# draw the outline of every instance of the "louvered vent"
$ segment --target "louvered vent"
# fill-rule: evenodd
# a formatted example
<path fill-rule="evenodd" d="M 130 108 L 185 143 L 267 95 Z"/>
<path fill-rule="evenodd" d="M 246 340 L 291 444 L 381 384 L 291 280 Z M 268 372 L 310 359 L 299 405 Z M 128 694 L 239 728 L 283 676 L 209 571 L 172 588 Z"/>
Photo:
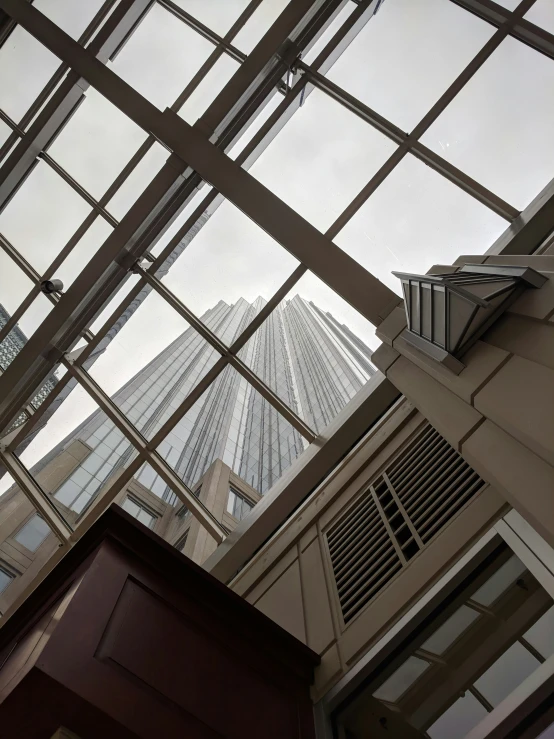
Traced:
<path fill-rule="evenodd" d="M 477 474 L 434 428 L 426 423 L 382 473 L 375 479 L 353 505 L 329 530 L 326 535 L 344 621 L 348 622 L 438 533 L 469 499 L 483 487 L 484 483 Z"/>

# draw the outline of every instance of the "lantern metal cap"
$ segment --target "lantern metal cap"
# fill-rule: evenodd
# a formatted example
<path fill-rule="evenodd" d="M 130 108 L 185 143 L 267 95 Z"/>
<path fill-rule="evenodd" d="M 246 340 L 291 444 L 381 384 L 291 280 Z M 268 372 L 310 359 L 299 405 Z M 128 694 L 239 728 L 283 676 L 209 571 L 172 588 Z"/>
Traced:
<path fill-rule="evenodd" d="M 464 365 L 459 359 L 517 298 L 525 288 L 540 288 L 547 279 L 531 267 L 467 264 L 456 272 L 445 274 L 423 275 L 396 272 L 392 273 L 401 280 L 408 327 L 402 334 L 403 338 L 415 347 L 457 374 L 463 369 Z"/>

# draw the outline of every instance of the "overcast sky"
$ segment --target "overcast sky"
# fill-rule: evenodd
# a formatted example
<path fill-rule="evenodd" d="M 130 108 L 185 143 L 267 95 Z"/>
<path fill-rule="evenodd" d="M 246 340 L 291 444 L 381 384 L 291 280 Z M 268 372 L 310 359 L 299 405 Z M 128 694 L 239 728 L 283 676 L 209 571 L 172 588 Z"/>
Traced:
<path fill-rule="evenodd" d="M 554 62 L 512 39 L 507 39 L 424 136 L 422 142 L 521 210 L 551 179 L 554 166 Z M 494 29 L 448 0 L 387 0 L 327 76 L 405 131 L 411 130 L 493 33 Z M 425 272 L 434 263 L 450 263 L 460 254 L 483 253 L 507 226 L 506 222 L 410 155 L 390 175 L 334 241 L 392 289 L 400 292 L 391 270 Z M 392 142 L 320 92 L 315 90 L 249 171 L 324 233 L 395 149 Z M 242 297 L 252 302 L 258 295 L 268 299 L 296 267 L 298 261 L 227 201 L 215 213 L 173 267 L 165 282 L 191 310 L 199 315 L 221 299 L 231 303 Z M 112 65 L 114 70 L 161 109 L 170 106 L 215 47 L 161 7 L 155 6 Z M 100 198 L 147 135 L 91 88 L 84 101 L 48 152 L 96 198 Z M 91 209 L 46 163 L 41 161 L 0 217 L 0 230 L 40 273 L 48 266 Z M 186 328 L 185 322 L 157 296 L 151 294 L 91 370 L 104 389 L 112 393 Z M 0 107 L 18 121 L 59 62 L 19 27 L 0 51 Z M 96 408 L 83 391 L 74 392 L 22 457 L 30 466 Z M 375 349 L 374 328 L 313 275 L 306 275 L 294 290 L 347 324 Z M 107 207 L 117 219 L 122 217 L 167 158 L 167 151 L 157 143 Z M 77 38 L 101 4 L 100 0 L 36 0 L 35 5 Z M 222 35 L 246 6 L 248 0 L 179 0 L 180 6 Z M 179 113 L 192 124 L 238 68 L 224 56 Z M 56 274 L 68 285 L 112 231 L 106 222 L 99 218 Z M 266 0 L 233 43 L 247 54 L 286 5 L 286 0 Z M 31 283 L 7 258 L 0 256 L 0 302 L 12 313 L 31 288 Z M 27 336 L 36 329 L 52 305 L 41 295 L 19 324 Z M 528 18 L 554 32 L 554 0 L 538 0 Z M 10 130 L 0 121 L 0 144 Z M 500 4 L 513 9 L 516 0 L 505 0 Z"/>

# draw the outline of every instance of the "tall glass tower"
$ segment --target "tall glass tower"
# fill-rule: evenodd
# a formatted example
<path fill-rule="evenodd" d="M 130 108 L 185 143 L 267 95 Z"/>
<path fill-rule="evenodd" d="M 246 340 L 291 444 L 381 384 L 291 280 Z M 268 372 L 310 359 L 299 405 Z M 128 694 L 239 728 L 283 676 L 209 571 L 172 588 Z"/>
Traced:
<path fill-rule="evenodd" d="M 321 431 L 376 371 L 370 363 L 371 352 L 363 342 L 331 315 L 297 295 L 278 306 L 242 349 L 239 356 L 274 392 L 316 431 Z M 158 451 L 188 485 L 193 486 L 217 458 L 221 459 L 251 486 L 264 494 L 304 450 L 304 441 L 295 429 L 229 365 L 160 444 Z M 147 439 L 151 439 L 219 358 L 219 353 L 190 327 L 113 396 L 114 400 Z M 134 452 L 122 434 L 102 411 L 97 411 L 43 459 L 40 468 L 77 438 L 91 449 L 88 456 L 55 493 L 55 498 L 77 512 L 82 511 L 105 482 L 132 459 Z M 241 299 L 231 306 L 221 301 L 202 317 L 203 322 L 229 346 L 266 303 L 261 297 L 252 303 Z M 173 493 L 151 467 L 145 464 L 136 477 L 142 484 L 164 500 L 173 501 Z"/>

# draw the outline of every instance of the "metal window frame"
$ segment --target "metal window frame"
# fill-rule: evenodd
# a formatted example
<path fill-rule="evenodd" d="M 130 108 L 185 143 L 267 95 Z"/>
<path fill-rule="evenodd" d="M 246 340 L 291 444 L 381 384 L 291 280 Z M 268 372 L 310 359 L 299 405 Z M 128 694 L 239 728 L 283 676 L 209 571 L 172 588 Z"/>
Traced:
<path fill-rule="evenodd" d="M 491 552 L 501 540 L 517 555 L 550 596 L 554 598 L 554 551 L 514 509 L 502 518 L 453 565 L 396 623 L 314 706 L 317 739 L 333 739 L 331 716 L 362 684 L 365 680 L 394 649 L 407 639 L 416 626 L 443 601 L 446 596 Z M 497 708 L 490 715 L 493 719 L 487 726 L 487 734 L 494 727 L 496 718 L 500 722 L 506 720 L 506 716 Z"/>
<path fill-rule="evenodd" d="M 93 210 L 43 275 L 39 275 L 9 244 L 0 245 L 35 284 L 11 318 L 14 326 L 38 293 L 40 281 L 50 276 L 100 214 L 115 230 L 61 300 L 51 296 L 56 306 L 0 380 L 0 427 L 5 429 L 64 355 L 71 368 L 30 420 L 3 440 L 0 456 L 35 506 L 44 494 L 13 453 L 34 425 L 49 415 L 77 376 L 123 425 L 117 409 L 88 378 L 86 369 L 106 347 L 115 322 L 145 288 L 165 289 L 161 282 L 183 238 L 206 211 L 211 213 L 226 197 L 300 260 L 297 268 L 233 345 L 222 352 L 222 358 L 170 419 L 175 424 L 228 363 L 237 363 L 236 353 L 309 269 L 376 325 L 388 315 L 400 299 L 331 242 L 408 152 L 506 219 L 510 224 L 488 253 L 530 253 L 554 228 L 554 179 L 522 213 L 417 141 L 509 34 L 553 59 L 554 36 L 523 18 L 535 0 L 523 0 L 515 11 L 508 11 L 489 0 L 451 0 L 496 27 L 497 31 L 409 134 L 402 133 L 396 126 L 325 78 L 325 74 L 376 11 L 380 0 L 361 0 L 310 66 L 298 60 L 299 51 L 310 49 L 348 0 L 300 0 L 290 3 L 247 57 L 231 43 L 262 1 L 252 0 L 223 38 L 168 0 L 159 3 L 214 44 L 214 51 L 172 106 L 162 113 L 101 63 L 115 57 L 152 5 L 154 0 L 123 0 L 109 16 L 115 2 L 107 0 L 77 43 L 24 0 L 0 0 L 0 8 L 15 20 L 6 26 L 8 34 L 16 21 L 62 59 L 61 65 L 19 123 L 0 113 L 13 132 L 0 152 L 0 158 L 21 138 L 0 169 L 0 192 L 8 202 L 40 157 L 71 185 Z M 316 87 L 397 143 L 398 148 L 323 235 L 248 174 L 247 169 Z M 347 407 L 290 470 L 205 565 L 219 578 L 228 580 L 398 396 L 397 390 L 379 374 Z M 46 153 L 47 145 L 58 135 L 90 83 L 150 135 L 98 202 Z M 126 280 L 134 264 L 154 245 L 206 180 L 215 186 L 94 336 L 87 327 Z M 119 224 L 105 207 L 157 139 L 174 153 Z M 175 114 L 223 53 L 242 63 L 239 69 L 192 128 Z M 42 502 L 43 514 L 64 545 L 74 540 L 131 478 L 144 459 L 139 456 L 89 510 L 73 532 Z M 275 94 L 283 94 L 281 103 L 234 161 L 225 156 L 268 100 Z M 258 379 L 242 366 L 242 373 L 306 438 L 313 439 L 313 432 Z M 88 346 L 73 355 L 69 352 L 81 336 Z M 125 421 L 127 439 L 138 440 L 136 429 Z M 218 538 L 226 535 L 206 519 Z M 140 446 L 139 455 L 151 454 L 153 450 Z M 181 500 L 188 500 L 189 490 L 181 490 Z"/>

